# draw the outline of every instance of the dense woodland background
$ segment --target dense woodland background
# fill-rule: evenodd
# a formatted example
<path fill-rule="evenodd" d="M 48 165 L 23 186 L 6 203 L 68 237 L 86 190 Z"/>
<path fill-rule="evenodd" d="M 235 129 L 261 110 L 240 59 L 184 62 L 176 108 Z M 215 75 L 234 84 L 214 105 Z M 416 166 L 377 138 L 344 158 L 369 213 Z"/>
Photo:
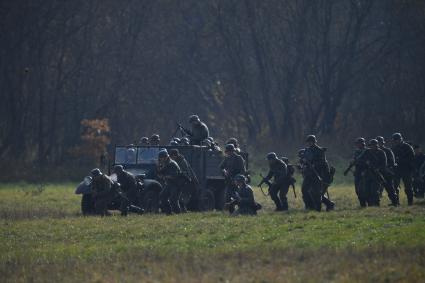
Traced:
<path fill-rule="evenodd" d="M 264 1 L 242 0 L 119 0 L 76 0 L 70 1 L 38 0 L 2 0 L 0 4 L 0 145 L 1 175 L 4 179 L 20 168 L 29 172 L 43 168 L 65 168 L 80 164 L 82 159 L 76 153 L 84 143 L 85 120 L 108 119 L 109 125 L 103 125 L 109 149 L 116 143 L 131 143 L 143 136 L 159 133 L 164 141 L 168 141 L 175 129 L 175 121 L 185 122 L 190 114 L 197 113 L 210 127 L 212 135 L 222 141 L 229 136 L 239 137 L 248 148 L 259 147 L 258 153 L 273 147 L 294 149 L 301 146 L 305 134 L 316 133 L 323 142 L 341 152 L 349 152 L 353 138 L 360 135 L 370 136 L 387 135 L 400 130 L 408 139 L 420 142 L 424 140 L 425 108 L 425 0 L 268 0 Z"/>

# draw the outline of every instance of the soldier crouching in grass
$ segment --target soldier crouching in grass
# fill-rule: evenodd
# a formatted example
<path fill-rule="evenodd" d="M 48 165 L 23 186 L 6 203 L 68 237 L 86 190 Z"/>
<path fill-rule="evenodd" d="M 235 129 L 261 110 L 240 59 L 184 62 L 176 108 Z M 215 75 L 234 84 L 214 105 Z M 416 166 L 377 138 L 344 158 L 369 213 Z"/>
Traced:
<path fill-rule="evenodd" d="M 231 206 L 235 206 L 234 205 L 238 206 L 237 210 L 230 214 L 234 216 L 241 215 L 257 215 L 257 210 L 261 209 L 261 205 L 255 202 L 255 201 L 252 189 L 249 185 L 246 184 L 246 178 L 243 174 L 239 174 L 234 177 L 234 181 L 237 187 L 236 191 L 233 199 L 232 197 L 231 202 L 225 205 Z"/>
<path fill-rule="evenodd" d="M 114 200 L 115 196 L 114 191 L 113 193 L 112 187 L 113 183 L 111 179 L 100 171 L 100 169 L 96 168 L 91 171 L 92 179 L 92 194 L 94 201 L 96 214 L 103 216 L 107 216 L 111 214 L 107 210 L 108 204 Z"/>

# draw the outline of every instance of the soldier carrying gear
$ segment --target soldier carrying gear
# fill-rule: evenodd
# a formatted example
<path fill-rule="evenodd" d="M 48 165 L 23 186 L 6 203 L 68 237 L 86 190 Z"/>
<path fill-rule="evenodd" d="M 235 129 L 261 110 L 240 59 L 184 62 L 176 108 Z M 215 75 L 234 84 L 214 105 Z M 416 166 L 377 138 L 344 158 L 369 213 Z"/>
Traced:
<path fill-rule="evenodd" d="M 333 202 L 326 198 L 324 198 L 324 194 L 331 181 L 331 176 L 329 167 L 325 153 L 326 149 L 318 146 L 316 137 L 313 135 L 309 135 L 306 140 L 307 146 L 303 152 L 301 162 L 302 162 L 303 174 L 302 194 L 306 209 L 313 209 L 321 212 L 321 204 L 323 200 L 328 210 L 332 210 L 334 206 Z"/>
<path fill-rule="evenodd" d="M 170 158 L 175 161 L 178 165 L 180 169 L 181 173 L 179 177 L 178 183 L 178 187 L 181 188 L 181 199 L 190 199 L 191 196 L 196 193 L 196 188 L 198 181 L 196 176 L 191 167 L 183 155 L 179 151 L 178 149 L 171 149 L 169 152 Z M 183 212 L 186 212 L 187 210 L 186 204 L 182 201 L 179 201 L 180 207 Z"/>
<path fill-rule="evenodd" d="M 240 174 L 242 175 L 246 175 L 245 161 L 240 155 L 236 153 L 235 148 L 233 144 L 227 144 L 225 147 L 225 157 L 219 167 L 222 171 L 225 178 L 225 193 L 224 195 L 225 199 L 222 203 L 231 201 L 230 200 L 232 196 L 233 198 L 236 191 L 236 186 L 233 180 L 235 176 Z M 232 214 L 235 206 L 230 206 L 229 209 Z"/>
<path fill-rule="evenodd" d="M 149 142 L 149 144 L 153 146 L 157 146 L 160 145 L 160 138 L 158 134 L 154 134 L 150 137 Z"/>
<path fill-rule="evenodd" d="M 169 215 L 173 212 L 176 213 L 180 213 L 181 211 L 179 203 L 180 197 L 181 192 L 178 186 L 178 179 L 181 171 L 177 163 L 169 157 L 169 155 L 166 149 L 161 149 L 158 154 L 159 169 L 157 175 L 162 181 L 163 187 L 164 187 L 160 194 L 161 207 L 162 211 Z"/>
<path fill-rule="evenodd" d="M 425 155 L 422 151 L 421 146 L 417 144 L 413 146 L 415 154 L 414 161 L 414 172 L 413 183 L 414 193 L 415 197 L 420 198 L 424 198 L 425 188 L 425 182 L 422 170 L 425 168 Z"/>
<path fill-rule="evenodd" d="M 413 205 L 413 182 L 414 160 L 414 151 L 412 147 L 407 143 L 403 139 L 402 135 L 399 133 L 395 133 L 392 137 L 394 146 L 393 144 L 392 150 L 394 154 L 396 163 L 395 178 L 394 182 L 396 190 L 397 195 L 399 195 L 399 188 L 401 181 L 403 181 L 408 201 L 408 205 Z"/>
<path fill-rule="evenodd" d="M 385 181 L 381 187 L 380 192 L 382 195 L 382 190 L 385 188 L 386 191 L 389 199 L 390 199 L 392 207 L 393 206 L 398 206 L 399 204 L 398 196 L 396 192 L 396 190 L 394 186 L 394 180 L 395 162 L 395 158 L 393 153 L 391 149 L 385 146 L 385 140 L 382 136 L 378 136 L 376 139 L 378 143 L 378 147 L 382 150 L 383 150 L 386 156 L 387 164 L 387 165 L 386 169 L 382 172 L 382 176 L 384 177 Z"/>
<path fill-rule="evenodd" d="M 208 138 L 209 136 L 209 132 L 208 128 L 205 123 L 202 122 L 197 115 L 191 115 L 189 118 L 189 122 L 191 125 L 191 131 L 184 130 L 186 131 L 189 137 L 191 146 L 192 145 L 201 145 L 201 142 Z"/>
<path fill-rule="evenodd" d="M 97 167 L 91 171 L 92 179 L 92 194 L 95 206 L 95 210 L 98 215 L 105 216 L 110 215 L 107 209 L 108 205 L 114 200 L 115 194 L 112 189 L 113 183 L 111 179 L 107 176 L 102 173 Z"/>
<path fill-rule="evenodd" d="M 130 205 L 139 205 L 137 190 L 137 183 L 136 179 L 132 173 L 125 171 L 122 165 L 116 165 L 113 169 L 113 173 L 115 173 L 117 177 L 117 181 L 121 186 L 122 193 L 121 196 L 122 197 L 121 204 L 121 210 L 123 214 L 126 214 L 128 210 Z"/>
<path fill-rule="evenodd" d="M 261 205 L 255 202 L 254 195 L 251 187 L 246 184 L 246 180 L 245 175 L 239 174 L 235 176 L 233 180 L 236 186 L 236 190 L 234 195 L 230 201 L 227 205 L 232 206 L 238 205 L 238 209 L 231 214 L 233 215 L 257 215 L 257 210 L 261 209 Z"/>
<path fill-rule="evenodd" d="M 269 193 L 276 206 L 276 211 L 288 210 L 288 206 L 287 195 L 289 189 L 290 183 L 287 177 L 288 177 L 287 164 L 282 160 L 277 157 L 276 153 L 272 152 L 265 156 L 269 163 L 269 171 L 267 175 L 260 184 L 264 183 L 268 183 L 274 177 L 273 183 L 270 184 L 269 189 Z"/>
<path fill-rule="evenodd" d="M 149 138 L 145 137 L 142 137 L 139 142 L 141 146 L 142 145 L 146 145 L 144 146 L 149 145 Z"/>

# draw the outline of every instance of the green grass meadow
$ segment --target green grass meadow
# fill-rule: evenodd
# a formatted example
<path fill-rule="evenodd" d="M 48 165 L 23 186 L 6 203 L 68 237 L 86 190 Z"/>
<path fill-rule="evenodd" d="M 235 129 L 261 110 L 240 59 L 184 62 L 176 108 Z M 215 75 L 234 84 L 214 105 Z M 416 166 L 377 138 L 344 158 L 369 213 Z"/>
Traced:
<path fill-rule="evenodd" d="M 273 203 L 256 189 L 256 198 L 264 206 L 257 217 L 246 216 L 232 217 L 222 212 L 192 213 L 170 216 L 159 215 L 96 217 L 82 217 L 79 210 L 80 197 L 73 193 L 75 184 L 50 184 L 42 186 L 16 183 L 0 185 L 0 282 L 425 282 L 425 202 L 421 200 L 411 207 L 407 207 L 404 194 L 400 208 L 387 207 L 388 200 L 384 197 L 380 208 L 359 209 L 353 188 L 347 184 L 330 188 L 331 197 L 337 204 L 335 211 L 327 213 L 304 212 L 298 186 L 296 200 L 290 190 L 290 211 L 283 213 L 273 212 Z"/>

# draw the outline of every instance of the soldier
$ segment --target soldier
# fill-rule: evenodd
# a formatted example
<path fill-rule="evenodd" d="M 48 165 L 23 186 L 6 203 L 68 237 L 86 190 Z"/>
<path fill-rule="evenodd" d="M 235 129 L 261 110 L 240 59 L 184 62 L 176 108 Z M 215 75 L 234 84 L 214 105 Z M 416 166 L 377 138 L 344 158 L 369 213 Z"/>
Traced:
<path fill-rule="evenodd" d="M 189 140 L 187 137 L 183 137 L 184 138 L 181 138 L 180 143 L 183 147 L 184 146 L 190 145 L 190 141 Z"/>
<path fill-rule="evenodd" d="M 309 135 L 306 140 L 307 146 L 304 151 L 302 159 L 303 166 L 303 178 L 302 190 L 303 198 L 306 208 L 321 211 L 322 196 L 330 181 L 330 177 L 329 166 L 326 159 L 325 149 L 318 146 L 316 137 L 313 135 Z"/>
<path fill-rule="evenodd" d="M 385 181 L 382 186 L 380 191 L 382 195 L 382 192 L 384 187 L 386 191 L 389 199 L 390 199 L 392 207 L 393 206 L 398 206 L 399 202 L 397 194 L 394 185 L 395 158 L 393 153 L 391 149 L 385 146 L 385 139 L 381 136 L 379 136 L 375 138 L 378 142 L 378 147 L 382 150 L 383 150 L 386 156 L 387 163 L 387 167 L 386 168 L 382 173 L 383 177 L 384 177 Z"/>
<path fill-rule="evenodd" d="M 156 146 L 160 145 L 160 138 L 158 134 L 155 134 L 151 136 L 149 140 L 149 144 L 153 146 Z"/>
<path fill-rule="evenodd" d="M 355 166 L 354 174 L 354 179 L 355 191 L 359 201 L 361 207 L 367 207 L 367 197 L 365 191 L 365 183 L 364 178 L 367 167 L 365 162 L 363 162 L 362 158 L 367 150 L 366 143 L 364 138 L 361 137 L 356 139 L 355 144 L 356 148 L 353 155 L 353 159 L 348 169 L 344 173 L 344 175 L 348 175 L 347 174 L 351 168 L 351 167 Z"/>
<path fill-rule="evenodd" d="M 287 164 L 283 161 L 277 157 L 276 153 L 272 152 L 266 156 L 269 163 L 269 173 L 264 178 L 261 183 L 265 182 L 268 183 L 274 177 L 273 183 L 270 184 L 269 189 L 269 193 L 276 206 L 276 211 L 288 210 L 287 194 L 289 189 L 289 183 L 287 179 Z"/>
<path fill-rule="evenodd" d="M 245 161 L 241 156 L 236 153 L 235 148 L 233 144 L 227 144 L 225 147 L 225 157 L 219 167 L 222 171 L 225 178 L 225 202 L 229 202 L 234 195 L 236 190 L 236 186 L 233 180 L 235 176 L 240 174 L 245 175 L 246 174 Z M 229 211 L 232 213 L 234 210 L 234 206 L 229 206 Z"/>
<path fill-rule="evenodd" d="M 164 187 L 160 194 L 161 206 L 162 210 L 168 215 L 172 213 L 180 213 L 181 211 L 179 203 L 180 195 L 180 189 L 178 186 L 178 180 L 180 173 L 180 169 L 178 165 L 175 161 L 171 159 L 166 149 L 162 149 L 158 154 L 159 169 L 157 174 L 160 179 L 162 179 Z"/>
<path fill-rule="evenodd" d="M 387 164 L 385 152 L 378 147 L 378 141 L 375 139 L 371 139 L 368 144 L 369 147 L 366 151 L 364 155 L 360 158 L 367 168 L 365 172 L 364 179 L 365 183 L 364 186 L 365 196 L 366 202 L 368 206 L 379 206 L 380 202 L 380 187 L 384 185 L 385 180 L 382 174 L 387 168 Z"/>
<path fill-rule="evenodd" d="M 193 115 L 189 117 L 189 122 L 191 125 L 191 131 L 187 134 L 189 134 L 190 142 L 191 145 L 201 145 L 201 142 L 208 138 L 209 136 L 209 132 L 208 128 L 205 123 L 201 122 L 201 121 L 197 115 Z"/>
<path fill-rule="evenodd" d="M 240 148 L 238 140 L 236 138 L 232 137 L 231 139 L 230 137 L 226 143 L 227 144 L 233 144 L 237 153 L 239 153 L 241 151 Z"/>
<path fill-rule="evenodd" d="M 133 204 L 135 205 L 139 205 L 137 190 L 137 183 L 136 179 L 134 175 L 127 171 L 125 171 L 122 165 L 115 165 L 113 171 L 117 176 L 117 182 L 121 185 L 121 189 L 123 193 L 124 193 L 123 198 L 127 200 L 128 204 L 129 205 Z"/>
<path fill-rule="evenodd" d="M 413 184 L 415 197 L 420 198 L 424 198 L 425 186 L 423 173 L 422 171 L 424 167 L 425 169 L 425 155 L 422 151 L 421 146 L 417 144 L 413 146 L 415 154 L 414 163 L 414 173 Z"/>
<path fill-rule="evenodd" d="M 181 199 L 189 199 L 196 191 L 196 185 L 198 182 L 195 174 L 187 161 L 184 156 L 180 153 L 178 149 L 171 149 L 169 152 L 170 158 L 176 162 L 180 168 L 181 174 L 179 178 L 178 186 L 181 188 L 181 196 L 180 206 L 182 211 L 184 212 L 188 211 L 185 202 Z"/>
<path fill-rule="evenodd" d="M 398 196 L 399 194 L 399 187 L 402 179 L 405 189 L 406 196 L 407 194 L 408 206 L 413 204 L 413 183 L 414 159 L 414 151 L 412 147 L 404 141 L 402 136 L 399 132 L 392 135 L 393 145 L 392 149 L 394 153 L 397 166 L 396 169 L 396 174 L 394 183 L 396 190 Z"/>
<path fill-rule="evenodd" d="M 141 146 L 142 145 L 145 146 L 149 145 L 149 138 L 147 137 L 142 137 L 139 142 Z"/>
<path fill-rule="evenodd" d="M 91 171 L 92 179 L 92 195 L 94 200 L 96 213 L 102 216 L 106 216 L 110 215 L 107 209 L 108 205 L 114 200 L 115 194 L 112 188 L 113 183 L 111 179 L 107 176 L 102 173 L 97 167 Z"/>
<path fill-rule="evenodd" d="M 238 209 L 231 215 L 256 215 L 259 208 L 259 205 L 255 201 L 252 189 L 249 185 L 246 184 L 246 179 L 244 175 L 239 174 L 234 177 L 234 181 L 236 185 L 236 191 L 234 196 L 229 204 L 230 205 L 237 205 Z"/>

